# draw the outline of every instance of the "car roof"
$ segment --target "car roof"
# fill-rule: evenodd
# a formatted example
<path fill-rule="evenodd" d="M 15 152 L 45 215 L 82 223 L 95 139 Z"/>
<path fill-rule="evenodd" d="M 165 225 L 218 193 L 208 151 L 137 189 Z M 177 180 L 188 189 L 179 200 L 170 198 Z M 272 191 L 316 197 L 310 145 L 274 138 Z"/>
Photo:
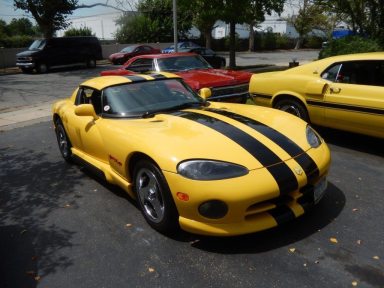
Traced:
<path fill-rule="evenodd" d="M 172 73 L 164 72 L 156 72 L 158 73 L 144 74 L 137 74 L 122 76 L 101 76 L 90 79 L 80 84 L 80 86 L 91 87 L 98 90 L 101 90 L 111 86 L 141 82 L 157 80 L 162 80 L 176 78 L 180 79 L 181 77 Z"/>
<path fill-rule="evenodd" d="M 151 54 L 141 55 L 134 57 L 135 59 L 140 58 L 147 58 L 151 59 L 166 58 L 181 57 L 192 56 L 196 56 L 196 53 L 180 52 L 176 52 L 178 53 L 173 53 L 155 54 Z"/>

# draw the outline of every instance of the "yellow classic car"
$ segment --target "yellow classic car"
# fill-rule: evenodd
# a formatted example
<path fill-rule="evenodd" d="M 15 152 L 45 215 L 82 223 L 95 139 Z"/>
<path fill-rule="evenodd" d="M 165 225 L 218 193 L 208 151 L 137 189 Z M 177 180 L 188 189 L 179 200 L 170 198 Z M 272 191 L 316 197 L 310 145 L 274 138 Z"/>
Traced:
<path fill-rule="evenodd" d="M 309 122 L 319 125 L 377 137 L 384 138 L 384 52 L 373 52 L 330 57 L 284 71 L 257 74 L 253 75 L 250 81 L 250 93 L 256 104 L 276 108 L 295 115 Z"/>
<path fill-rule="evenodd" d="M 296 117 L 274 109 L 247 105 L 205 101 L 212 92 L 207 88 L 202 88 L 200 97 L 176 75 L 168 73 L 124 76 L 102 76 L 85 81 L 75 90 L 70 98 L 59 101 L 53 105 L 53 119 L 59 148 L 64 159 L 71 162 L 75 158 L 102 172 L 108 182 L 118 185 L 137 201 L 143 215 L 151 227 L 163 233 L 172 233 L 180 228 L 190 232 L 211 235 L 225 236 L 249 233 L 271 228 L 301 215 L 320 200 L 326 191 L 327 183 L 326 177 L 330 166 L 330 152 L 323 140 L 306 122 Z"/>

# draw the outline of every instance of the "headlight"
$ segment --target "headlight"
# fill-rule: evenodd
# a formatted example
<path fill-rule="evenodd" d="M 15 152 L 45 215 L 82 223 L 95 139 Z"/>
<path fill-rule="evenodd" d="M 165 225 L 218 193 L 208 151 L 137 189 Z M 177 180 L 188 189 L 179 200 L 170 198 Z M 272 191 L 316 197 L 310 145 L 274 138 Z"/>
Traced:
<path fill-rule="evenodd" d="M 306 134 L 307 140 L 310 145 L 312 148 L 316 148 L 320 146 L 322 142 L 321 138 L 317 133 L 311 126 L 307 125 L 306 130 Z"/>
<path fill-rule="evenodd" d="M 248 174 L 249 170 L 244 167 L 236 164 L 211 160 L 187 160 L 187 161 L 180 163 L 177 168 L 179 174 L 187 178 L 195 180 L 218 180 L 239 177 Z"/>

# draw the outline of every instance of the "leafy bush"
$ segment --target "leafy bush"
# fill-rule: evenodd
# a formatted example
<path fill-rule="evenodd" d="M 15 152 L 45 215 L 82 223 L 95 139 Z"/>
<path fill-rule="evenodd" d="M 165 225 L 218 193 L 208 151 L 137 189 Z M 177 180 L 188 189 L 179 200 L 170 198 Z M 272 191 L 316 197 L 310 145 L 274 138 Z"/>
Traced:
<path fill-rule="evenodd" d="M 23 35 L 25 36 L 15 35 L 17 36 L 0 36 L 0 47 L 11 48 L 21 48 L 30 46 L 34 39 L 34 38 L 35 37 Z"/>
<path fill-rule="evenodd" d="M 276 40 L 276 48 L 279 49 L 293 49 L 295 44 L 294 39 L 290 38 L 286 35 L 285 34 L 281 35 L 279 34 L 275 34 Z"/>
<path fill-rule="evenodd" d="M 64 36 L 95 36 L 94 32 L 93 34 L 91 28 L 84 26 L 86 27 L 76 28 L 71 28 L 66 31 L 65 30 Z"/>
<path fill-rule="evenodd" d="M 377 41 L 372 39 L 366 38 L 359 36 L 348 36 L 343 38 L 337 39 L 330 41 L 326 47 L 319 53 L 319 59 L 320 59 L 332 56 L 340 55 L 357 53 L 370 52 L 381 51 L 382 47 L 378 43 Z"/>
<path fill-rule="evenodd" d="M 322 45 L 323 41 L 324 43 L 324 38 L 317 36 L 310 36 L 306 38 L 304 42 L 304 48 L 320 49 Z"/>

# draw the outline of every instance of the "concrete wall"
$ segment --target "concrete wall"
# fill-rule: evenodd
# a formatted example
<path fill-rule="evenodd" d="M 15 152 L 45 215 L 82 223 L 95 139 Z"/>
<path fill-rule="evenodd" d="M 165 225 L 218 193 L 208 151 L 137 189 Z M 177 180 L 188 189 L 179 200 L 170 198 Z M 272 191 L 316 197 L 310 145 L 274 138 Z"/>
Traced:
<path fill-rule="evenodd" d="M 16 59 L 16 54 L 27 49 L 28 48 L 0 48 L 0 69 L 2 68 L 15 67 Z M 102 45 L 103 57 L 105 59 L 107 59 L 110 54 L 121 51 L 123 48 L 133 44 L 110 44 L 108 45 Z M 148 46 L 149 45 L 156 48 L 163 49 L 173 44 L 174 43 L 148 43 Z"/>

